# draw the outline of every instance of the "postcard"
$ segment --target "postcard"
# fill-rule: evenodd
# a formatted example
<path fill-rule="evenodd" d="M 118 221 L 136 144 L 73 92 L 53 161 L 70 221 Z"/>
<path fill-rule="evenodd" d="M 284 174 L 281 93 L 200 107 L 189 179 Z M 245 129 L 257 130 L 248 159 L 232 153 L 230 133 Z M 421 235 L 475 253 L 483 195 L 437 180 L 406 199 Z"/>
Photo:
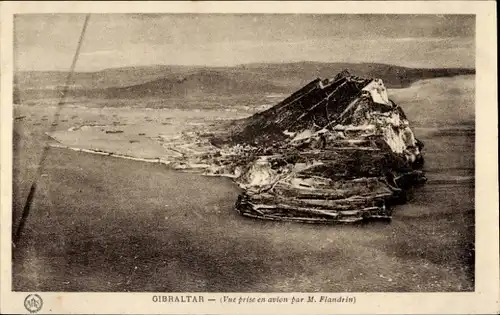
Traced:
<path fill-rule="evenodd" d="M 497 314 L 499 306 L 496 3 L 489 1 L 210 2 L 103 2 L 6 2 L 1 5 L 1 302 L 1 313 L 40 314 Z"/>

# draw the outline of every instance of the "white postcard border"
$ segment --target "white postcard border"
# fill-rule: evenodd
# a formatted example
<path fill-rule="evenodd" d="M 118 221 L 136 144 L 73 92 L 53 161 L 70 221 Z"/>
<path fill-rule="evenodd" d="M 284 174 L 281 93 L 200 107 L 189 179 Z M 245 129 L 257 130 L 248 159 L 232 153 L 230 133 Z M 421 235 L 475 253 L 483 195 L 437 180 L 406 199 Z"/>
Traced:
<path fill-rule="evenodd" d="M 44 306 L 40 313 L 76 314 L 80 313 L 161 314 L 260 314 L 277 313 L 304 314 L 357 313 L 409 314 L 442 313 L 457 314 L 498 313 L 500 309 L 499 303 L 498 214 L 498 187 L 497 122 L 496 2 L 490 1 L 418 1 L 286 2 L 190 2 L 1 2 L 1 90 L 1 196 L 1 313 L 25 313 L 24 300 L 28 293 L 37 293 L 43 298 Z M 191 293 L 205 296 L 205 303 L 154 303 L 153 297 L 162 293 L 115 293 L 11 292 L 11 285 L 12 124 L 12 85 L 13 63 L 12 42 L 13 14 L 20 13 L 152 13 L 166 12 L 221 13 L 337 13 L 476 14 L 476 201 L 476 291 L 469 293 L 328 293 Z M 223 304 L 219 301 L 224 295 L 233 296 L 271 297 L 275 296 L 286 297 L 298 296 L 302 297 L 326 295 L 337 297 L 343 296 L 356 298 L 356 303 L 316 304 L 283 304 L 277 303 Z M 212 297 L 215 302 L 206 302 Z M 179 293 L 170 295 L 184 295 Z"/>

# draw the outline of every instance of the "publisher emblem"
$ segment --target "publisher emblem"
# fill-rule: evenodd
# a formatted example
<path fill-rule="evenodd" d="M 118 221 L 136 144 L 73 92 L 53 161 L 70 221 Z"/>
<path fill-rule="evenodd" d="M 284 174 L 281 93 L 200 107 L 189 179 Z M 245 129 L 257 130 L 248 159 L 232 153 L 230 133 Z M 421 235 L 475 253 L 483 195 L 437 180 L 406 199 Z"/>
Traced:
<path fill-rule="evenodd" d="M 25 308 L 31 313 L 35 313 L 41 310 L 41 309 L 43 305 L 43 301 L 41 297 L 37 294 L 30 294 L 25 298 L 24 303 Z"/>

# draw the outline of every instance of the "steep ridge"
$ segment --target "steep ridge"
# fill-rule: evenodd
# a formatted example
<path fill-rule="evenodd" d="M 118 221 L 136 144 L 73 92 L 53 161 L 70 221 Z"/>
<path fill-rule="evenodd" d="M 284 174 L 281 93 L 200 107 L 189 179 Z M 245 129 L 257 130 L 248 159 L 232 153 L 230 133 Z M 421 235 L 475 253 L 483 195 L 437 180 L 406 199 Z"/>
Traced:
<path fill-rule="evenodd" d="M 272 108 L 242 120 L 233 122 L 232 128 L 221 126 L 213 129 L 211 134 L 193 134 L 164 140 L 164 146 L 181 153 L 181 157 L 170 164 L 176 168 L 187 170 L 204 170 L 205 174 L 233 177 L 242 190 L 235 207 L 237 211 L 244 215 L 257 218 L 318 223 L 341 222 L 353 222 L 367 219 L 391 217 L 391 205 L 406 201 L 406 193 L 413 187 L 427 181 L 421 169 L 423 162 L 423 143 L 416 138 L 402 109 L 388 98 L 386 89 L 382 80 L 354 76 L 344 70 L 332 79 L 316 79 Z"/>

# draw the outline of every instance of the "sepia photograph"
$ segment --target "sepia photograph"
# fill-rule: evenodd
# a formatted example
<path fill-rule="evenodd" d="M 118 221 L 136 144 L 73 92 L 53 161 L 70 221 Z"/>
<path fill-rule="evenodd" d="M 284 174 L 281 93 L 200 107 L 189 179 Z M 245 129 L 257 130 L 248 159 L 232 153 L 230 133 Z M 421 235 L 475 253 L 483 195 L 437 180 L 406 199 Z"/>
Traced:
<path fill-rule="evenodd" d="M 477 18 L 476 14 L 400 13 L 322 13 L 90 12 L 17 13 L 12 16 L 12 159 L 10 291 L 34 293 L 23 297 L 25 309 L 31 313 L 50 311 L 43 304 L 44 292 L 149 293 L 148 301 L 156 303 L 208 303 L 203 293 L 239 293 L 238 299 L 230 295 L 212 303 L 247 303 L 244 293 L 322 293 L 311 298 L 294 302 L 356 303 L 351 293 L 475 293 L 477 282 L 476 230 L 477 122 Z M 278 296 L 272 303 L 291 302 L 291 298 Z"/>
<path fill-rule="evenodd" d="M 31 14 L 15 16 L 13 230 L 17 231 L 13 265 L 13 289 L 23 291 L 247 291 L 339 291 L 474 291 L 474 96 L 475 90 L 474 15 L 391 15 L 155 14 Z M 22 213 L 33 182 L 37 186 L 27 215 Z M 82 37 L 74 72 L 67 68 Z M 49 146 L 43 165 L 38 165 L 45 146 Z"/>

